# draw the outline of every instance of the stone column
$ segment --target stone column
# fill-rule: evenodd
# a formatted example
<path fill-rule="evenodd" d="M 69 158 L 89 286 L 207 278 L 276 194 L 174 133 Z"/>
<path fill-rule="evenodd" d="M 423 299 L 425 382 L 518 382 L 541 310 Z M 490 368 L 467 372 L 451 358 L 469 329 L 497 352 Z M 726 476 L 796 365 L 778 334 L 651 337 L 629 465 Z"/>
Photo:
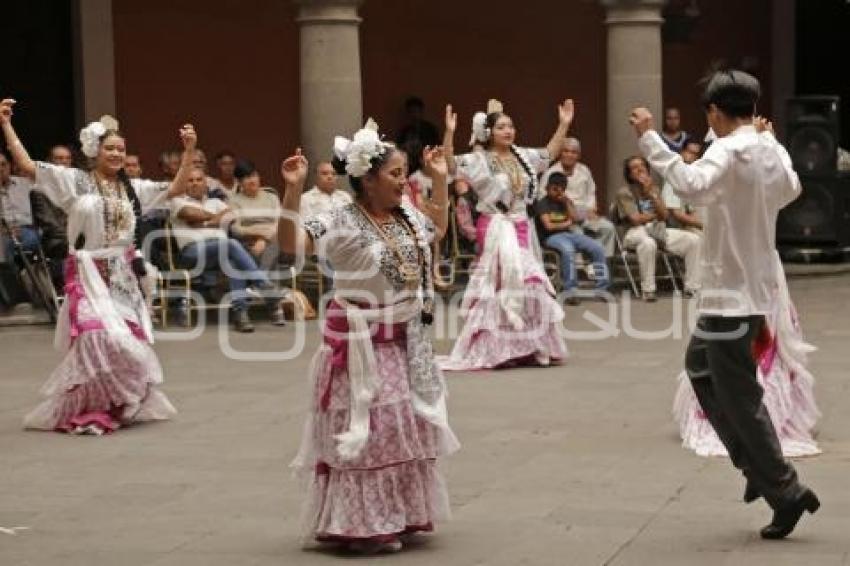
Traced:
<path fill-rule="evenodd" d="M 301 143 L 304 151 L 311 163 L 331 158 L 334 135 L 349 136 L 362 126 L 362 93 L 361 80 L 358 8 L 364 0 L 295 0 L 299 10 L 297 20 L 300 31 L 300 77 Z"/>
<path fill-rule="evenodd" d="M 112 0 L 79 0 L 74 8 L 75 52 L 75 73 L 82 79 L 77 82 L 77 110 L 76 122 L 81 126 L 107 113 L 120 119 L 117 113 L 113 29 Z"/>
<path fill-rule="evenodd" d="M 622 160 L 637 151 L 635 134 L 627 122 L 629 111 L 637 105 L 648 107 L 655 117 L 657 129 L 662 126 L 662 90 L 661 9 L 667 0 L 600 0 L 606 9 L 607 45 L 607 176 L 606 191 L 607 201 L 611 202 L 616 191 L 623 184 L 622 171 Z"/>

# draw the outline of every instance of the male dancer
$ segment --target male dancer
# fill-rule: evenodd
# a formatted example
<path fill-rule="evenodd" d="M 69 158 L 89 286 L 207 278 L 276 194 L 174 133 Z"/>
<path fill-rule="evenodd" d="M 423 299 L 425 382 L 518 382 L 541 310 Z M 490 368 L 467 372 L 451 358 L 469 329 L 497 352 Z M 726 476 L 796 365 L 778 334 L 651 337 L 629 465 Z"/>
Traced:
<path fill-rule="evenodd" d="M 775 228 L 778 211 L 799 196 L 801 187 L 786 150 L 774 139 L 769 121 L 753 116 L 761 88 L 757 79 L 739 70 L 717 71 L 707 79 L 702 99 L 708 122 L 718 137 L 701 159 L 689 165 L 667 147 L 653 127 L 652 114 L 645 108 L 635 108 L 629 118 L 638 135 L 640 149 L 654 167 L 673 187 L 677 194 L 691 203 L 707 206 L 702 293 L 696 330 L 687 349 L 685 366 L 702 408 L 728 451 L 732 462 L 748 478 L 744 499 L 748 502 L 763 496 L 774 511 L 772 522 L 760 531 L 764 539 L 781 539 L 790 534 L 805 511 L 814 513 L 820 505 L 814 492 L 799 482 L 794 467 L 783 458 L 778 438 L 762 400 L 763 391 L 758 382 L 751 346 L 764 324 L 783 274 L 775 248 Z"/>

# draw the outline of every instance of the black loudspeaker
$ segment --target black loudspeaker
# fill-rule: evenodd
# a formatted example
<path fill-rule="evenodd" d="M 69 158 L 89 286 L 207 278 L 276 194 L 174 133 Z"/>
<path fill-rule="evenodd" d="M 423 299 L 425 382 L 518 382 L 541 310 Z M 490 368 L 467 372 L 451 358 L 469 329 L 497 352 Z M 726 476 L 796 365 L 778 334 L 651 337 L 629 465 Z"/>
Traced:
<path fill-rule="evenodd" d="M 833 246 L 844 247 L 850 246 L 850 173 L 833 173 L 829 175 L 800 175 L 802 194 L 793 202 L 780 212 L 777 223 L 777 245 Z"/>
<path fill-rule="evenodd" d="M 839 118 L 840 100 L 838 96 L 801 96 L 788 99 L 787 105 L 787 147 L 797 172 L 802 174 L 822 175 L 836 171 L 838 145 L 840 137 L 840 122 Z"/>

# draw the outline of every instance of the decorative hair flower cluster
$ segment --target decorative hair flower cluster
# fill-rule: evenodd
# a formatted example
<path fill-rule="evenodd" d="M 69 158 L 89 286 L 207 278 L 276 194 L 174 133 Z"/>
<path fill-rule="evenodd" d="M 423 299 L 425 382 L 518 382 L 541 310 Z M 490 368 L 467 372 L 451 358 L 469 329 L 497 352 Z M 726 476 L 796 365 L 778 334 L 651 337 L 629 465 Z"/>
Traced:
<path fill-rule="evenodd" d="M 489 138 L 492 130 L 486 126 L 487 113 L 481 112 L 476 112 L 473 117 L 472 124 L 472 129 L 473 139 L 470 143 L 471 146 L 475 142 L 486 143 Z"/>
<path fill-rule="evenodd" d="M 99 151 L 100 139 L 107 131 L 106 127 L 100 121 L 92 122 L 80 131 L 79 138 L 81 145 L 81 150 L 84 155 L 90 158 L 96 157 Z"/>
<path fill-rule="evenodd" d="M 346 163 L 345 170 L 351 176 L 357 178 L 364 176 L 372 168 L 372 160 L 383 155 L 392 144 L 381 141 L 378 132 L 378 125 L 370 118 L 362 129 L 356 132 L 352 140 L 337 136 L 334 142 L 334 152 L 337 157 Z"/>

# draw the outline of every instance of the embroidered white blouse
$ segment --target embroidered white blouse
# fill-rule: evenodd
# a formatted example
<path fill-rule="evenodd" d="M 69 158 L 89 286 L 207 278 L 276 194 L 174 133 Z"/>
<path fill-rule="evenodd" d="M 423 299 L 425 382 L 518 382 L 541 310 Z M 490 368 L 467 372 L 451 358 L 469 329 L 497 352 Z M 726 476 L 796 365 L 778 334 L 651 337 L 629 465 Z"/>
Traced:
<path fill-rule="evenodd" d="M 36 162 L 36 177 L 35 182 L 37 189 L 42 192 L 55 204 L 68 214 L 68 241 L 72 246 L 81 234 L 85 239 L 83 249 L 94 250 L 114 246 L 127 246 L 133 243 L 136 219 L 129 198 L 120 199 L 121 215 L 126 221 L 117 227 L 118 238 L 113 242 L 107 242 L 103 211 L 104 201 L 91 174 L 78 169 L 62 167 L 43 162 Z M 131 182 L 142 206 L 142 214 L 156 207 L 162 207 L 167 198 L 168 183 L 133 178 Z"/>
<path fill-rule="evenodd" d="M 391 304 L 393 295 L 405 290 L 404 279 L 398 268 L 398 259 L 355 203 L 350 203 L 304 219 L 303 226 L 314 243 L 317 255 L 327 258 L 333 267 L 335 288 L 344 295 L 355 297 L 359 294 L 375 304 Z M 417 244 L 409 234 L 398 222 L 387 226 L 391 237 L 397 241 L 400 254 L 407 262 L 416 264 L 420 253 L 425 260 L 426 268 L 430 270 L 430 245 L 435 235 L 435 228 L 432 221 L 410 204 L 404 203 L 402 207 L 415 226 L 417 232 L 424 241 Z"/>
<path fill-rule="evenodd" d="M 477 210 L 486 214 L 493 214 L 503 212 L 499 204 L 506 208 L 508 213 L 526 215 L 526 198 L 531 180 L 524 167 L 520 166 L 522 185 L 522 191 L 518 195 L 514 191 L 509 176 L 502 171 L 494 154 L 487 151 L 476 151 L 455 157 L 457 168 L 456 177 L 470 183 L 478 198 Z M 544 148 L 520 148 L 518 150 L 530 166 L 534 175 L 538 175 L 547 169 L 549 162 L 548 151 Z"/>

